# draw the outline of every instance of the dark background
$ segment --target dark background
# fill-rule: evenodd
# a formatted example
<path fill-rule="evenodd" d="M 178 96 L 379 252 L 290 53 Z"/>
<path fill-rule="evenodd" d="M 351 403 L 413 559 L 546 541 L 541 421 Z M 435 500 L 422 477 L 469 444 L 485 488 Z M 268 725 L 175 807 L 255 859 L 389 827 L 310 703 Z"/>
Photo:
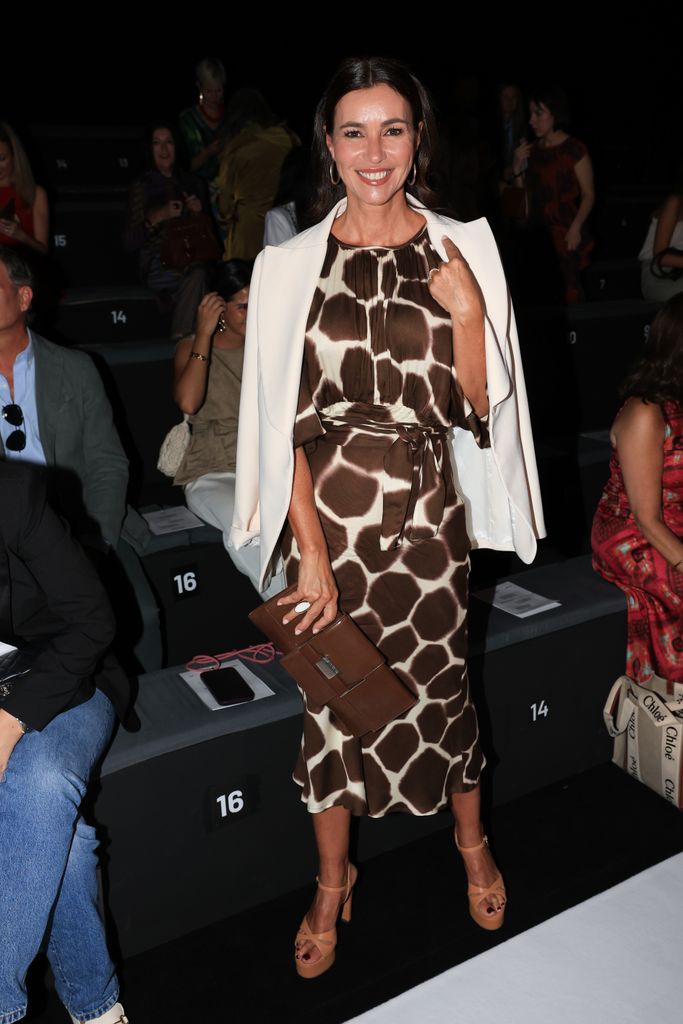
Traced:
<path fill-rule="evenodd" d="M 475 77 L 479 84 L 481 115 L 487 115 L 494 104 L 496 84 L 510 78 L 526 89 L 540 80 L 555 79 L 568 90 L 573 113 L 572 130 L 596 152 L 607 143 L 632 147 L 633 181 L 649 180 L 670 180 L 683 153 L 683 93 L 680 67 L 683 21 L 679 4 L 650 3 L 634 14 L 622 7 L 581 4 L 509 11 L 497 16 L 488 4 L 462 15 L 454 4 L 430 4 L 414 8 L 414 15 L 402 17 L 388 4 L 383 18 L 368 15 L 365 5 L 303 7 L 295 4 L 275 10 L 235 15 L 228 5 L 156 8 L 104 6 L 47 16 L 24 9 L 13 25 L 5 15 L 0 73 L 0 114 L 24 134 L 31 124 L 141 124 L 158 117 L 174 118 L 195 99 L 193 65 L 204 55 L 220 56 L 228 72 L 227 92 L 242 84 L 260 87 L 278 113 L 308 142 L 314 106 L 337 61 L 347 55 L 381 53 L 404 59 L 433 92 L 441 118 L 449 118 L 459 78 Z"/>

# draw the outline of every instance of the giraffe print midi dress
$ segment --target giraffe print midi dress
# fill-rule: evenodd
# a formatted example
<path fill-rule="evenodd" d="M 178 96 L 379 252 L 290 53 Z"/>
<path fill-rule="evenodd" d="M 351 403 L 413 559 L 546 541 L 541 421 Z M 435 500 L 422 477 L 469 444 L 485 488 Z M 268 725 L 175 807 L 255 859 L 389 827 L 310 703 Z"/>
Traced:
<path fill-rule="evenodd" d="M 467 791 L 477 784 L 484 761 L 480 746 L 476 713 L 469 695 L 466 663 L 469 548 L 463 500 L 454 487 L 446 432 L 452 424 L 472 430 L 480 447 L 488 444 L 485 426 L 471 413 L 468 418 L 453 367 L 451 319 L 427 290 L 428 271 L 442 262 L 430 244 L 426 224 L 411 241 L 397 247 L 354 247 L 329 236 L 326 257 L 308 318 L 294 444 L 304 445 L 313 478 L 315 498 L 340 595 L 340 605 L 382 651 L 391 667 L 418 694 L 418 704 L 381 730 L 354 739 L 326 708 L 304 701 L 303 738 L 294 778 L 311 813 L 342 805 L 353 813 L 378 817 L 395 810 L 426 816 L 445 808 L 450 793 Z M 288 584 L 297 580 L 297 543 L 287 526 L 282 547 Z"/>

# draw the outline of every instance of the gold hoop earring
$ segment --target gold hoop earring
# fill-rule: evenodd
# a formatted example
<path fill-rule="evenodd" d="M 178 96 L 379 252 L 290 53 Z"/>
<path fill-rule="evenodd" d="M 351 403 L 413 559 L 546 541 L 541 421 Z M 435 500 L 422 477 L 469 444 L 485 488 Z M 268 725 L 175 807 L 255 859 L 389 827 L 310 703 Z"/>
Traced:
<path fill-rule="evenodd" d="M 413 163 L 411 174 L 407 180 L 408 185 L 411 186 L 415 183 L 417 175 L 417 167 L 415 163 Z"/>
<path fill-rule="evenodd" d="M 334 161 L 330 164 L 329 171 L 329 175 L 332 186 L 337 186 L 340 182 L 340 176 L 337 170 L 336 181 L 333 175 L 333 169 L 336 169 L 336 164 Z"/>

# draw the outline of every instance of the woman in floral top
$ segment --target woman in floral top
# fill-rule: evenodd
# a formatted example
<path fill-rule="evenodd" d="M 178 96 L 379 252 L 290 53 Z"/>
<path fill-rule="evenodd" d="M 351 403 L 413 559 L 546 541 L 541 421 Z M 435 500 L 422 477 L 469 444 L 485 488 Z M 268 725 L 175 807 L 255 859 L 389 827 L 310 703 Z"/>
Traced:
<path fill-rule="evenodd" d="M 592 540 L 594 569 L 626 592 L 628 621 L 626 673 L 638 683 L 645 683 L 655 674 L 672 682 L 683 682 L 683 294 L 678 294 L 662 307 L 652 324 L 645 354 L 640 364 L 622 387 L 623 405 L 610 431 L 614 450 L 610 466 L 610 476 L 599 503 L 593 522 Z"/>

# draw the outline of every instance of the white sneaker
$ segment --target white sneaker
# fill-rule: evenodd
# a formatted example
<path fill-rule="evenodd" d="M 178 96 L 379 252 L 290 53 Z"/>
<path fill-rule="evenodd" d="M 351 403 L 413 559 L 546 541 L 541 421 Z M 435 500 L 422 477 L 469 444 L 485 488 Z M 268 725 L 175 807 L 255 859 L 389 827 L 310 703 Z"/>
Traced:
<path fill-rule="evenodd" d="M 95 1018 L 90 1019 L 86 1024 L 130 1024 L 129 1019 L 126 1015 L 122 1004 L 117 1003 L 103 1014 Z M 72 1024 L 82 1024 L 81 1020 L 70 1015 Z"/>

